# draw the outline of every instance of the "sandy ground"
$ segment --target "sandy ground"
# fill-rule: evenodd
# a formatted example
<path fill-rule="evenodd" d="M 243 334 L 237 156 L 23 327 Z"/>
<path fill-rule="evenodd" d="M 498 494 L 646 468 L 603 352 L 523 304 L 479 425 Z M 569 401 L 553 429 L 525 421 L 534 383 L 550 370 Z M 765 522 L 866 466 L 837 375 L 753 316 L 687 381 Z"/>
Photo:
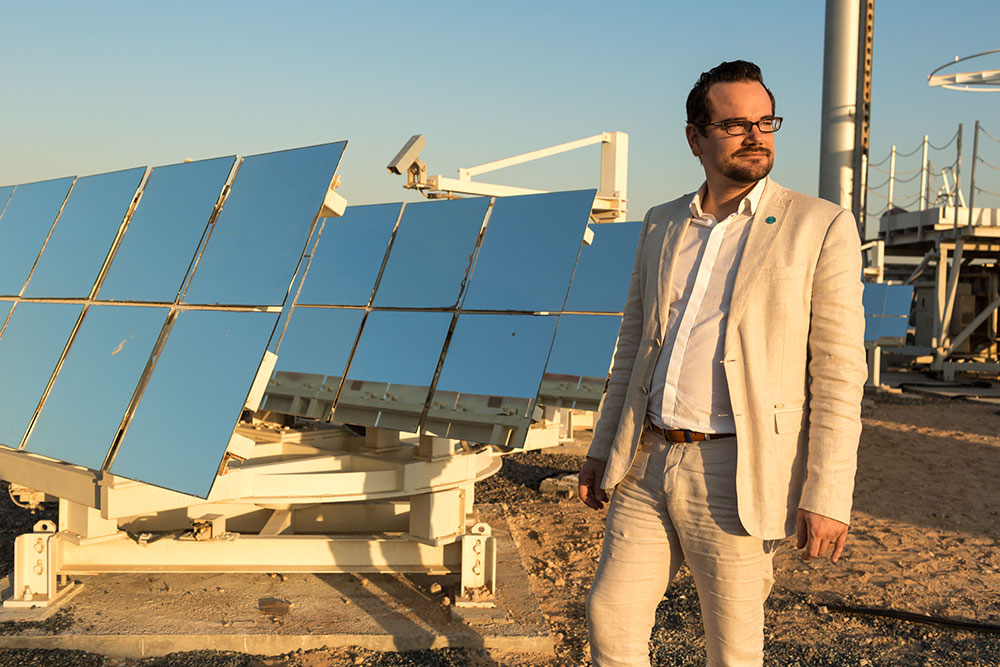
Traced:
<path fill-rule="evenodd" d="M 1000 665 L 1000 483 L 1000 414 L 998 407 L 958 400 L 880 393 L 866 396 L 852 533 L 841 562 L 801 562 L 789 541 L 775 555 L 776 583 L 767 608 L 766 665 Z M 68 656 L 63 652 L 0 651 L 0 665 L 157 665 L 295 666 L 348 665 L 528 665 L 535 667 L 589 664 L 584 615 L 584 599 L 599 556 L 604 517 L 574 500 L 539 494 L 538 480 L 563 471 L 574 471 L 583 460 L 578 448 L 574 453 L 552 452 L 517 454 L 507 458 L 502 473 L 481 486 L 479 500 L 502 504 L 539 602 L 555 637 L 556 657 L 452 650 L 396 654 L 350 649 L 310 652 L 274 658 L 219 653 L 185 654 L 147 661 L 112 660 L 90 655 Z M 654 665 L 692 665 L 705 664 L 696 594 L 690 577 L 683 569 L 659 608 L 651 646 Z M 872 616 L 864 609 L 925 615 L 939 624 Z M 942 626 L 941 622 L 985 624 L 980 630 Z M 581 433 L 580 444 L 585 444 L 590 433 Z"/>

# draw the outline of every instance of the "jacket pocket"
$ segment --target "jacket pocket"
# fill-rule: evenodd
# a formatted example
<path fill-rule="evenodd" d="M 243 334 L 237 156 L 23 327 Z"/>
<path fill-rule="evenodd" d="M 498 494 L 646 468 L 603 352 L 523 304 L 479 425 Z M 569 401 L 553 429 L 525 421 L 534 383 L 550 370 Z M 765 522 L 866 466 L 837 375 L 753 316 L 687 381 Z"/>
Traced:
<path fill-rule="evenodd" d="M 805 408 L 776 410 L 774 415 L 775 433 L 780 434 L 794 433 L 801 431 L 803 427 L 806 414 Z"/>

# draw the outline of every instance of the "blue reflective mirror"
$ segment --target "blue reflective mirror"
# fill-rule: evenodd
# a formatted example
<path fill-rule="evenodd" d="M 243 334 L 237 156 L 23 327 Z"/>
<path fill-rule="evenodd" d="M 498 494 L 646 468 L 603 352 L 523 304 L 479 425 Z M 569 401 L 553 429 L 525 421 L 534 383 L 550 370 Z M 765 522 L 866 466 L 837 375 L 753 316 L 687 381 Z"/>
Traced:
<path fill-rule="evenodd" d="M 25 450 L 96 470 L 100 469 L 116 437 L 126 411 L 169 312 L 168 308 L 159 308 L 93 305 L 85 315 L 57 377 L 25 443 Z"/>
<path fill-rule="evenodd" d="M 349 368 L 334 414 L 335 419 L 342 422 L 384 427 L 405 431 L 416 431 L 453 317 L 451 313 L 431 312 L 373 311 L 368 315 Z"/>
<path fill-rule="evenodd" d="M 602 383 L 609 373 L 621 320 L 619 316 L 563 314 L 560 318 L 552 350 L 545 369 L 546 375 L 555 374 L 581 377 L 600 378 Z"/>
<path fill-rule="evenodd" d="M 131 218 L 99 292 L 99 299 L 116 301 L 138 301 L 172 303 L 176 299 L 235 161 L 234 155 L 215 159 L 156 167 L 152 170 L 143 190 L 142 197 Z"/>
<path fill-rule="evenodd" d="M 298 304 L 365 306 L 369 303 L 402 207 L 400 203 L 348 207 L 342 217 L 325 219 L 322 231 L 308 267 L 308 272 L 297 300 Z"/>
<path fill-rule="evenodd" d="M 885 306 L 887 289 L 887 285 L 883 283 L 868 283 L 863 285 L 863 307 L 865 315 L 880 316 L 885 312 Z"/>
<path fill-rule="evenodd" d="M 595 190 L 584 190 L 497 198 L 490 217 L 462 305 L 466 310 L 562 311 L 593 204 Z"/>
<path fill-rule="evenodd" d="M 14 189 L 14 186 L 4 186 L 0 188 L 0 216 L 2 216 L 3 212 L 6 207 L 8 200 Z"/>
<path fill-rule="evenodd" d="M 557 318 L 552 316 L 503 315 L 495 314 L 463 314 L 459 316 L 436 389 L 442 391 L 489 395 L 534 398 L 537 394 L 539 384 L 555 333 Z"/>
<path fill-rule="evenodd" d="M 145 166 L 126 170 L 78 178 L 24 291 L 26 297 L 86 298 L 92 293 L 95 283 L 121 227 L 145 172 Z"/>
<path fill-rule="evenodd" d="M 114 474 L 204 498 L 208 495 L 257 372 L 277 318 L 275 313 L 194 310 L 178 313 L 109 470 Z"/>
<path fill-rule="evenodd" d="M 0 219 L 0 295 L 19 295 L 73 183 L 74 177 L 17 185 Z"/>
<path fill-rule="evenodd" d="M 880 323 L 878 335 L 878 339 L 886 339 L 893 344 L 900 345 L 904 344 L 907 333 L 908 322 L 906 317 L 884 317 Z"/>
<path fill-rule="evenodd" d="M 426 432 L 439 436 L 472 440 L 519 447 L 523 442 L 530 423 L 543 372 L 555 332 L 557 316 L 542 316 L 462 313 L 458 318 L 423 427 Z"/>
<path fill-rule="evenodd" d="M 264 410 L 319 419 L 328 419 L 365 314 L 365 309 L 297 307 L 292 309 L 277 349 L 278 358 L 274 376 L 268 386 Z"/>
<path fill-rule="evenodd" d="M 594 238 L 592 244 L 582 246 L 565 307 L 566 311 L 601 312 L 621 312 L 625 303 L 639 235 L 642 226 L 641 222 L 593 224 Z"/>
<path fill-rule="evenodd" d="M 0 335 L 2 335 L 2 331 L 12 308 L 15 302 L 11 301 L 0 300 Z"/>
<path fill-rule="evenodd" d="M 864 340 L 868 342 L 873 342 L 878 340 L 881 323 L 885 318 L 879 316 L 865 315 L 865 325 Z"/>
<path fill-rule="evenodd" d="M 909 317 L 913 293 L 913 285 L 888 285 L 886 288 L 885 315 L 890 316 L 902 316 Z"/>
<path fill-rule="evenodd" d="M 82 305 L 50 303 L 19 303 L 14 309 L 0 339 L 0 444 L 13 448 L 19 447 L 38 405 L 82 311 Z"/>
<path fill-rule="evenodd" d="M 452 307 L 457 304 L 489 203 L 489 198 L 470 198 L 457 200 L 424 202 L 406 205 L 395 236 L 373 303 L 377 307 L 442 308 Z"/>
<path fill-rule="evenodd" d="M 548 406 L 584 410 L 598 410 L 611 365 L 621 320 L 620 316 L 563 314 L 559 319 L 559 324 L 545 371 L 539 397 L 540 402 Z"/>
<path fill-rule="evenodd" d="M 359 331 L 364 313 L 363 309 L 318 308 L 296 307 L 289 318 L 287 327 L 279 343 L 276 370 L 281 371 L 315 374 L 342 378 Z"/>
<path fill-rule="evenodd" d="M 212 229 L 183 299 L 186 304 L 279 305 L 283 303 L 342 155 L 346 141 L 247 157 L 242 160 L 228 196 Z"/>

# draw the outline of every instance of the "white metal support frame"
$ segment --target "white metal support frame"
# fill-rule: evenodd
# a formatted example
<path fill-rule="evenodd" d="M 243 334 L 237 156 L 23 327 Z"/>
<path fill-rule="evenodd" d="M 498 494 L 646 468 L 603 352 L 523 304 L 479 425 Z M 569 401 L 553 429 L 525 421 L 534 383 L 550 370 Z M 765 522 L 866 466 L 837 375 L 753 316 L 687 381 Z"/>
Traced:
<path fill-rule="evenodd" d="M 417 158 L 427 143 L 423 135 L 414 135 L 386 167 L 390 172 L 398 175 L 407 174 L 407 182 L 404 188 L 416 190 L 429 198 L 451 198 L 462 195 L 487 196 L 504 196 L 545 193 L 541 190 L 485 183 L 471 180 L 475 176 L 597 144 L 601 145 L 600 183 L 593 207 L 593 216 L 599 222 L 625 222 L 627 210 L 627 180 L 628 134 L 620 131 L 609 131 L 592 136 L 482 164 L 458 169 L 458 178 L 450 178 L 439 175 L 428 176 L 426 165 Z"/>
<path fill-rule="evenodd" d="M 58 586 L 60 576 L 119 572 L 363 572 L 460 574 L 463 587 L 455 605 L 492 606 L 496 583 L 496 545 L 489 526 L 478 521 L 474 508 L 474 483 L 498 471 L 501 457 L 491 448 L 467 449 L 454 440 L 425 436 L 403 442 L 398 432 L 370 429 L 364 438 L 340 429 L 321 429 L 308 433 L 264 430 L 241 426 L 235 437 L 255 442 L 244 460 L 231 459 L 206 500 L 19 452 L 0 450 L 0 478 L 18 480 L 20 498 L 42 493 L 60 498 L 58 527 L 47 521 L 37 523 L 34 532 L 16 537 L 12 597 L 4 602 L 5 607 L 46 607 L 59 603 L 71 588 Z"/>

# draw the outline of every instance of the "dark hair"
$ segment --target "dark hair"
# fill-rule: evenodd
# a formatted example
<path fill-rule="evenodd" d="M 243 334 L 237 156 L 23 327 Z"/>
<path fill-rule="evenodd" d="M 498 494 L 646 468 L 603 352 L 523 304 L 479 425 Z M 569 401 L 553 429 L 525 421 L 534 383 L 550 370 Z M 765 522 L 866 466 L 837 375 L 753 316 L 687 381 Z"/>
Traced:
<path fill-rule="evenodd" d="M 689 94 L 686 102 L 687 122 L 696 125 L 711 122 L 711 108 L 708 98 L 709 89 L 713 84 L 723 82 L 757 81 L 764 88 L 770 98 L 773 114 L 775 107 L 774 96 L 764 83 L 760 68 L 752 62 L 740 60 L 723 62 L 706 72 L 702 73 Z M 698 127 L 704 135 L 705 127 Z"/>

